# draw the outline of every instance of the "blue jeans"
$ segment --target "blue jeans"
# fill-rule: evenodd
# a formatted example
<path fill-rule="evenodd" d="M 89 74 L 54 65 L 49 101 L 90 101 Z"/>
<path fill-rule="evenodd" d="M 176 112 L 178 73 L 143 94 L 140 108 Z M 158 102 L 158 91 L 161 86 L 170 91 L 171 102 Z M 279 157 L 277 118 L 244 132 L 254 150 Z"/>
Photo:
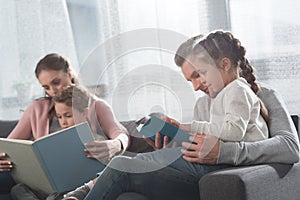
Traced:
<path fill-rule="evenodd" d="M 138 159 L 150 162 L 153 162 L 176 169 L 186 174 L 189 174 L 199 179 L 204 175 L 210 172 L 221 169 L 226 168 L 231 166 L 229 165 L 208 165 L 196 163 L 192 163 L 187 161 L 182 158 L 181 147 L 176 147 L 178 148 L 168 148 L 162 149 L 158 151 L 147 153 L 138 154 L 136 157 Z"/>
<path fill-rule="evenodd" d="M 208 173 L 216 170 L 229 167 L 225 165 L 204 165 L 189 163 L 181 158 L 179 148 L 173 149 L 165 149 L 150 153 L 140 154 L 134 158 L 126 157 L 123 156 L 115 157 L 102 172 L 93 188 L 89 193 L 85 200 L 102 199 L 111 200 L 116 199 L 120 195 L 126 192 L 135 192 L 143 195 L 149 199 L 153 199 L 157 200 L 164 199 L 199 199 L 199 188 L 198 184 L 199 178 Z M 173 160 L 175 162 L 168 163 Z M 165 165 L 170 164 L 169 167 Z"/>

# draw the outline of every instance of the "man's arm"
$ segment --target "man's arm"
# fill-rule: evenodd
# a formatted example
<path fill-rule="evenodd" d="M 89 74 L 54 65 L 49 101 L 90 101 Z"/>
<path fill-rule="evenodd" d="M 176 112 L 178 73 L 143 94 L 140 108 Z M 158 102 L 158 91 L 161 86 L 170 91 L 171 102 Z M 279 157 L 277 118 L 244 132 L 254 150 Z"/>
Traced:
<path fill-rule="evenodd" d="M 225 164 L 244 165 L 251 164 L 272 163 L 276 162 L 289 164 L 297 162 L 299 159 L 299 141 L 297 133 L 289 114 L 282 99 L 280 95 L 274 91 L 266 88 L 262 88 L 258 95 L 267 107 L 269 114 L 270 124 L 269 128 L 270 132 L 270 138 L 263 140 L 255 142 L 224 142 L 220 141 L 219 155 L 217 160 L 217 164 Z"/>
<path fill-rule="evenodd" d="M 289 114 L 281 97 L 276 91 L 265 88 L 262 88 L 258 95 L 267 107 L 269 113 L 270 123 L 269 131 L 270 135 L 270 138 L 264 140 L 253 142 L 223 142 L 213 136 L 198 134 L 196 138 L 191 138 L 196 144 L 194 144 L 183 142 L 182 146 L 187 148 L 190 150 L 182 150 L 183 156 L 186 161 L 205 164 L 224 164 L 243 165 L 269 163 L 282 163 L 291 164 L 299 161 L 299 142 L 298 135 Z M 194 108 L 203 113 L 193 120 L 209 120 L 209 110 L 207 106 L 203 108 L 201 105 L 209 105 L 209 98 L 203 98 L 201 97 Z"/>

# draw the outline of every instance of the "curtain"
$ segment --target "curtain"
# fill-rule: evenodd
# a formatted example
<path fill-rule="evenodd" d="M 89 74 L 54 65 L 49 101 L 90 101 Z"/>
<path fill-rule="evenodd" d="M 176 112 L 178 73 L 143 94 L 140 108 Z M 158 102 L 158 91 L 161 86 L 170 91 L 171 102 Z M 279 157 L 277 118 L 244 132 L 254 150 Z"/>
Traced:
<path fill-rule="evenodd" d="M 109 102 L 119 120 L 137 119 L 152 112 L 162 112 L 179 120 L 188 121 L 192 119 L 193 108 L 196 98 L 191 86 L 185 80 L 181 73 L 179 68 L 174 64 L 173 59 L 176 51 L 180 44 L 188 38 L 181 32 L 187 29 L 195 31 L 199 26 L 192 27 L 184 24 L 185 18 L 176 17 L 182 21 L 182 24 L 174 21 L 174 16 L 169 16 L 167 12 L 170 6 L 169 2 L 163 1 L 139 1 L 135 0 L 123 1 L 113 1 L 101 0 L 99 3 L 99 13 L 102 39 L 100 44 L 91 52 L 81 67 L 80 74 L 80 79 L 86 86 L 95 85 L 102 86 L 107 91 L 103 97 Z M 192 11 L 190 14 L 198 18 L 198 12 L 192 6 L 202 7 L 198 1 L 192 1 L 191 5 L 186 5 L 183 1 L 172 1 L 172 7 L 179 9 L 183 6 Z M 179 30 L 173 31 L 179 24 L 183 26 Z"/>
<path fill-rule="evenodd" d="M 61 0 L 15 0 L 11 1 L 2 1 L 0 8 L 0 24 L 1 28 L 0 39 L 1 64 L 0 87 L 0 102 L 1 104 L 0 117 L 7 119 L 15 119 L 19 118 L 21 114 L 18 110 L 26 108 L 29 103 L 36 97 L 42 96 L 43 92 L 36 79 L 34 73 L 35 66 L 39 59 L 49 53 L 56 52 L 65 56 L 71 60 L 74 69 L 78 69 L 76 50 L 74 44 L 73 36 L 65 1 Z M 20 85 L 21 94 L 17 94 L 17 89 Z"/>
<path fill-rule="evenodd" d="M 291 114 L 296 114 L 300 113 L 300 107 L 296 104 L 300 101 L 300 96 L 296 91 L 300 89 L 299 79 L 300 73 L 299 63 L 300 29 L 298 20 L 299 16 L 300 3 L 290 0 L 243 1 L 235 0 L 142 0 L 102 0 L 92 1 L 70 0 L 14 0 L 2 2 L 0 8 L 0 21 L 1 29 L 0 38 L 1 59 L 0 100 L 1 106 L 0 117 L 15 118 L 20 116 L 19 109 L 24 109 L 30 101 L 23 97 L 18 100 L 16 91 L 12 86 L 19 82 L 24 84 L 33 81 L 33 92 L 30 99 L 41 96 L 42 92 L 34 76 L 33 71 L 37 61 L 46 54 L 52 52 L 57 52 L 69 58 L 83 84 L 90 88 L 92 92 L 107 100 L 114 110 L 119 120 L 135 119 L 152 112 L 163 112 L 179 120 L 187 122 L 191 120 L 193 106 L 197 98 L 204 95 L 200 92 L 194 92 L 190 83 L 185 80 L 177 66 L 173 62 L 174 54 L 179 45 L 189 37 L 218 29 L 231 30 L 247 49 L 247 57 L 255 67 L 258 80 L 268 84 L 281 93 Z"/>
<path fill-rule="evenodd" d="M 282 1 L 280 0 L 270 0 L 262 1 L 256 0 L 248 1 L 230 0 L 230 9 L 232 30 L 235 35 L 240 39 L 247 50 L 247 56 L 256 70 L 255 72 L 259 81 L 270 86 L 282 95 L 290 114 L 300 114 L 300 108 L 299 103 L 300 101 L 300 96 L 298 92 L 300 89 L 300 29 L 299 16 L 300 2 L 291 0 Z"/>

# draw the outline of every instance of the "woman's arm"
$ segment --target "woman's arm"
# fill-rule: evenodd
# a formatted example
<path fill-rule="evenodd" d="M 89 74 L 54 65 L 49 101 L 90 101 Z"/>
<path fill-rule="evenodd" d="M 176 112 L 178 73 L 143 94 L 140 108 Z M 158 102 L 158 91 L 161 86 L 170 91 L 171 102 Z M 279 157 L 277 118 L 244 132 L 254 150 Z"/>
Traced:
<path fill-rule="evenodd" d="M 116 155 L 124 152 L 127 148 L 129 144 L 129 138 L 127 130 L 116 120 L 112 111 L 109 105 L 103 100 L 98 99 L 92 102 L 90 109 L 90 118 L 89 118 L 91 126 L 99 125 L 105 134 L 110 140 L 97 141 L 89 142 L 85 144 L 86 149 L 85 152 L 88 157 L 97 159 L 106 162 Z"/>
<path fill-rule="evenodd" d="M 117 121 L 111 108 L 105 101 L 101 101 L 97 100 L 95 104 L 96 114 L 97 112 L 97 117 L 101 127 L 107 136 L 111 139 L 118 139 L 121 141 L 123 149 L 127 149 L 129 141 L 128 133 L 125 127 L 123 126 Z"/>
<path fill-rule="evenodd" d="M 21 118 L 16 126 L 8 136 L 8 138 L 15 139 L 22 139 L 26 140 L 30 139 L 32 135 L 34 140 L 47 134 L 48 134 L 49 126 L 48 112 L 52 105 L 50 100 L 48 99 L 40 99 L 31 103 L 31 105 L 26 109 Z M 0 171 L 7 171 L 12 169 L 13 165 L 10 161 L 6 160 L 6 156 L 5 152 L 1 152 L 0 155 Z"/>
<path fill-rule="evenodd" d="M 30 117 L 30 108 L 29 108 L 25 110 L 22 116 L 16 126 L 8 136 L 7 138 L 16 139 L 29 139 L 32 131 L 31 132 Z"/>
<path fill-rule="evenodd" d="M 46 135 L 49 134 L 49 115 L 48 117 L 49 110 L 52 106 L 52 103 L 50 99 L 45 98 L 41 98 L 32 102 L 24 112 L 17 125 L 16 126 L 8 136 L 8 138 L 17 139 L 22 139 L 27 140 L 31 138 L 32 135 L 33 139 L 37 139 Z"/>

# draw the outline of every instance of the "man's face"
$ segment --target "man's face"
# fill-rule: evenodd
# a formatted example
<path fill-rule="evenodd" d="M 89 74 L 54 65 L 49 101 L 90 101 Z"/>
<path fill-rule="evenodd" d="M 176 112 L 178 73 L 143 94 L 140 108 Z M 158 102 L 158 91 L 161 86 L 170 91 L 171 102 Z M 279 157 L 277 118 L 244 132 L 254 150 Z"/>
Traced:
<path fill-rule="evenodd" d="M 182 64 L 181 69 L 181 70 L 183 74 L 186 79 L 186 80 L 191 82 L 195 91 L 201 90 L 202 91 L 208 95 L 209 95 L 209 91 L 207 86 L 205 85 L 204 80 L 199 74 L 196 70 L 194 66 L 188 61 L 186 61 Z"/>

